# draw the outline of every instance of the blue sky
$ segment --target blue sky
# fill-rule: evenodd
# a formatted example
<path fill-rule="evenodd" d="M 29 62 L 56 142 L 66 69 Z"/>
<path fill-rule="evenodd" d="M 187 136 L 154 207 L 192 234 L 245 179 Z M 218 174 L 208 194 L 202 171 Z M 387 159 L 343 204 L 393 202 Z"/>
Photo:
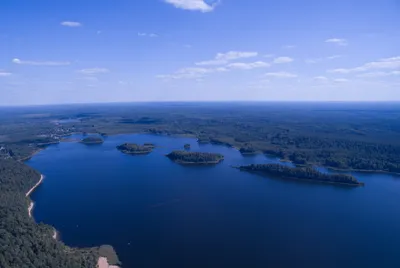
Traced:
<path fill-rule="evenodd" d="M 269 1 L 265 0 L 133 0 L 57 0 L 1 0 L 0 5 L 0 105 L 138 101 L 218 101 L 241 100 L 271 101 L 282 100 L 320 101 L 357 100 L 367 101 L 400 100 L 400 2 L 396 0 L 338 0 L 334 1 L 294 0 Z"/>

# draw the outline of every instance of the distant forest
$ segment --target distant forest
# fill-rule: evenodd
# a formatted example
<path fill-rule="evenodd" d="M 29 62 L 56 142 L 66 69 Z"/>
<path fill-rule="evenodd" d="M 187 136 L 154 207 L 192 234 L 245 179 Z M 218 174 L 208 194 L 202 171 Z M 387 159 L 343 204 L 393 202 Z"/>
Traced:
<path fill-rule="evenodd" d="M 88 133 L 98 133 L 104 135 L 145 132 L 154 134 L 179 135 L 187 135 L 198 138 L 199 143 L 211 143 L 237 147 L 243 154 L 261 153 L 273 155 L 299 165 L 319 165 L 336 169 L 391 172 L 400 174 L 400 103 L 164 103 L 160 104 L 144 103 L 127 104 L 46 106 L 29 108 L 3 108 L 0 114 L 0 145 L 10 152 L 5 154 L 17 159 L 21 159 L 37 149 L 61 140 L 63 136 L 73 132 Z M 74 122 L 60 124 L 56 122 L 62 118 L 79 119 Z"/>

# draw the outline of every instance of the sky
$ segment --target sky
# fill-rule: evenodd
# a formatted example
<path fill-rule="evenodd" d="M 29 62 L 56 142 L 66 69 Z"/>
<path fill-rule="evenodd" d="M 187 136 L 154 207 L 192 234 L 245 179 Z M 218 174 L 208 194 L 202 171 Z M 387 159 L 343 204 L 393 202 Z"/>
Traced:
<path fill-rule="evenodd" d="M 400 0 L 392 0 L 215 0 L 0 0 L 0 105 L 24 105 L 107 102 L 168 101 L 400 101 Z"/>

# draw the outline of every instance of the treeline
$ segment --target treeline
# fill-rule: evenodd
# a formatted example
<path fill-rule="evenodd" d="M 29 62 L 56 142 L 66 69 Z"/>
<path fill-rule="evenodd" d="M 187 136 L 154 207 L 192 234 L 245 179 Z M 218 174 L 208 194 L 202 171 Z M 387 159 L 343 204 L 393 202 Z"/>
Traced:
<path fill-rule="evenodd" d="M 29 189 L 39 181 L 40 175 L 28 166 L 13 160 L 0 160 L 0 268 L 40 268 L 53 267 L 62 268 L 87 268 L 96 267 L 99 253 L 97 248 L 89 249 L 80 249 L 70 248 L 66 246 L 61 242 L 53 239 L 53 227 L 43 224 L 36 224 L 32 218 L 29 218 L 27 209 L 29 201 L 25 196 Z"/>
<path fill-rule="evenodd" d="M 359 182 L 355 177 L 351 175 L 341 174 L 328 174 L 320 172 L 310 167 L 291 167 L 285 166 L 278 164 L 251 164 L 253 165 L 243 166 L 239 167 L 240 170 L 274 176 L 296 180 L 308 180 L 320 182 L 331 183 L 336 183 L 354 185 L 354 186 L 363 185 L 363 183 Z"/>
<path fill-rule="evenodd" d="M 185 164 L 186 163 L 195 163 L 202 164 L 213 163 L 217 163 L 221 161 L 224 158 L 223 155 L 216 153 L 199 152 L 177 151 L 173 151 L 167 155 L 167 157 L 176 162 Z"/>

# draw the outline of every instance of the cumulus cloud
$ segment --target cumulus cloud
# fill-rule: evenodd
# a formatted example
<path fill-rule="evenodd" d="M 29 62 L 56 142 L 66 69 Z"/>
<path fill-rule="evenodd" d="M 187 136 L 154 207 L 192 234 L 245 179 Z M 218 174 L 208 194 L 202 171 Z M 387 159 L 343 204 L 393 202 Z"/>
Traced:
<path fill-rule="evenodd" d="M 78 71 L 79 73 L 87 75 L 94 75 L 98 74 L 107 73 L 109 72 L 109 70 L 105 68 L 89 68 L 87 69 L 83 69 Z"/>
<path fill-rule="evenodd" d="M 338 38 L 333 38 L 325 40 L 326 43 L 330 43 L 335 44 L 341 46 L 347 46 L 348 44 L 347 40 L 346 39 Z"/>
<path fill-rule="evenodd" d="M 255 62 L 249 63 L 232 63 L 227 65 L 228 68 L 235 69 L 249 70 L 257 68 L 263 68 L 270 67 L 270 64 L 265 62 L 259 61 Z"/>
<path fill-rule="evenodd" d="M 207 12 L 213 11 L 216 6 L 219 2 L 220 1 L 214 1 L 214 3 L 210 4 L 203 0 L 164 0 L 165 2 L 173 5 L 177 8 L 196 11 Z"/>
<path fill-rule="evenodd" d="M 188 67 L 190 68 L 184 68 L 179 70 L 172 74 L 166 75 L 158 75 L 157 78 L 166 79 L 174 79 L 172 80 L 181 79 L 198 79 L 204 77 L 205 74 L 213 72 L 217 72 L 218 67 L 217 69 L 211 68 L 210 68 Z M 221 69 L 220 69 L 219 71 L 225 71 Z"/>
<path fill-rule="evenodd" d="M 226 53 L 218 53 L 213 60 L 204 61 L 200 62 L 198 62 L 195 64 L 201 66 L 212 65 L 221 65 L 226 64 L 230 61 L 236 60 L 238 59 L 249 58 L 258 56 L 258 52 L 235 51 L 234 51 L 230 51 Z"/>
<path fill-rule="evenodd" d="M 319 58 L 315 58 L 307 59 L 304 61 L 309 64 L 313 64 L 327 60 L 332 60 L 337 59 L 343 57 L 340 55 L 331 55 L 333 56 L 329 56 L 325 58 L 323 57 Z"/>
<path fill-rule="evenodd" d="M 80 27 L 83 25 L 79 22 L 73 21 L 65 21 L 61 22 L 62 27 L 63 26 L 70 27 Z"/>
<path fill-rule="evenodd" d="M 61 66 L 70 65 L 70 62 L 66 62 L 48 61 L 29 61 L 21 60 L 17 58 L 15 58 L 11 61 L 15 64 L 24 65 L 42 66 Z"/>
<path fill-rule="evenodd" d="M 321 81 L 321 82 L 329 80 L 328 79 L 328 78 L 324 76 L 317 76 L 312 79 L 316 81 Z"/>
<path fill-rule="evenodd" d="M 269 72 L 271 73 L 267 73 L 264 75 L 268 77 L 281 78 L 294 78 L 298 77 L 297 75 L 292 73 L 286 72 Z"/>
<path fill-rule="evenodd" d="M 339 78 L 332 80 L 336 83 L 342 83 L 347 82 L 350 80 L 343 78 Z"/>
<path fill-rule="evenodd" d="M 7 77 L 12 75 L 12 73 L 1 70 L 0 71 L 0 77 Z"/>
<path fill-rule="evenodd" d="M 388 72 L 378 71 L 376 72 L 369 72 L 357 75 L 357 77 L 368 78 L 382 77 L 393 76 L 400 76 L 400 71 L 392 71 Z"/>
<path fill-rule="evenodd" d="M 286 45 L 281 48 L 288 49 L 292 49 L 297 47 L 294 45 Z"/>
<path fill-rule="evenodd" d="M 294 61 L 295 60 L 289 57 L 277 57 L 279 58 L 275 58 L 273 62 L 274 63 L 276 64 L 289 63 Z"/>
<path fill-rule="evenodd" d="M 341 68 L 330 70 L 328 70 L 328 72 L 335 73 L 347 74 L 357 72 L 364 72 L 372 70 L 389 69 L 396 69 L 400 68 L 400 56 L 396 57 L 394 57 L 381 59 L 377 61 L 365 63 L 366 64 L 353 68 Z"/>
<path fill-rule="evenodd" d="M 158 37 L 158 35 L 154 33 L 143 33 L 139 32 L 138 35 L 140 37 L 148 37 L 153 38 Z"/>

